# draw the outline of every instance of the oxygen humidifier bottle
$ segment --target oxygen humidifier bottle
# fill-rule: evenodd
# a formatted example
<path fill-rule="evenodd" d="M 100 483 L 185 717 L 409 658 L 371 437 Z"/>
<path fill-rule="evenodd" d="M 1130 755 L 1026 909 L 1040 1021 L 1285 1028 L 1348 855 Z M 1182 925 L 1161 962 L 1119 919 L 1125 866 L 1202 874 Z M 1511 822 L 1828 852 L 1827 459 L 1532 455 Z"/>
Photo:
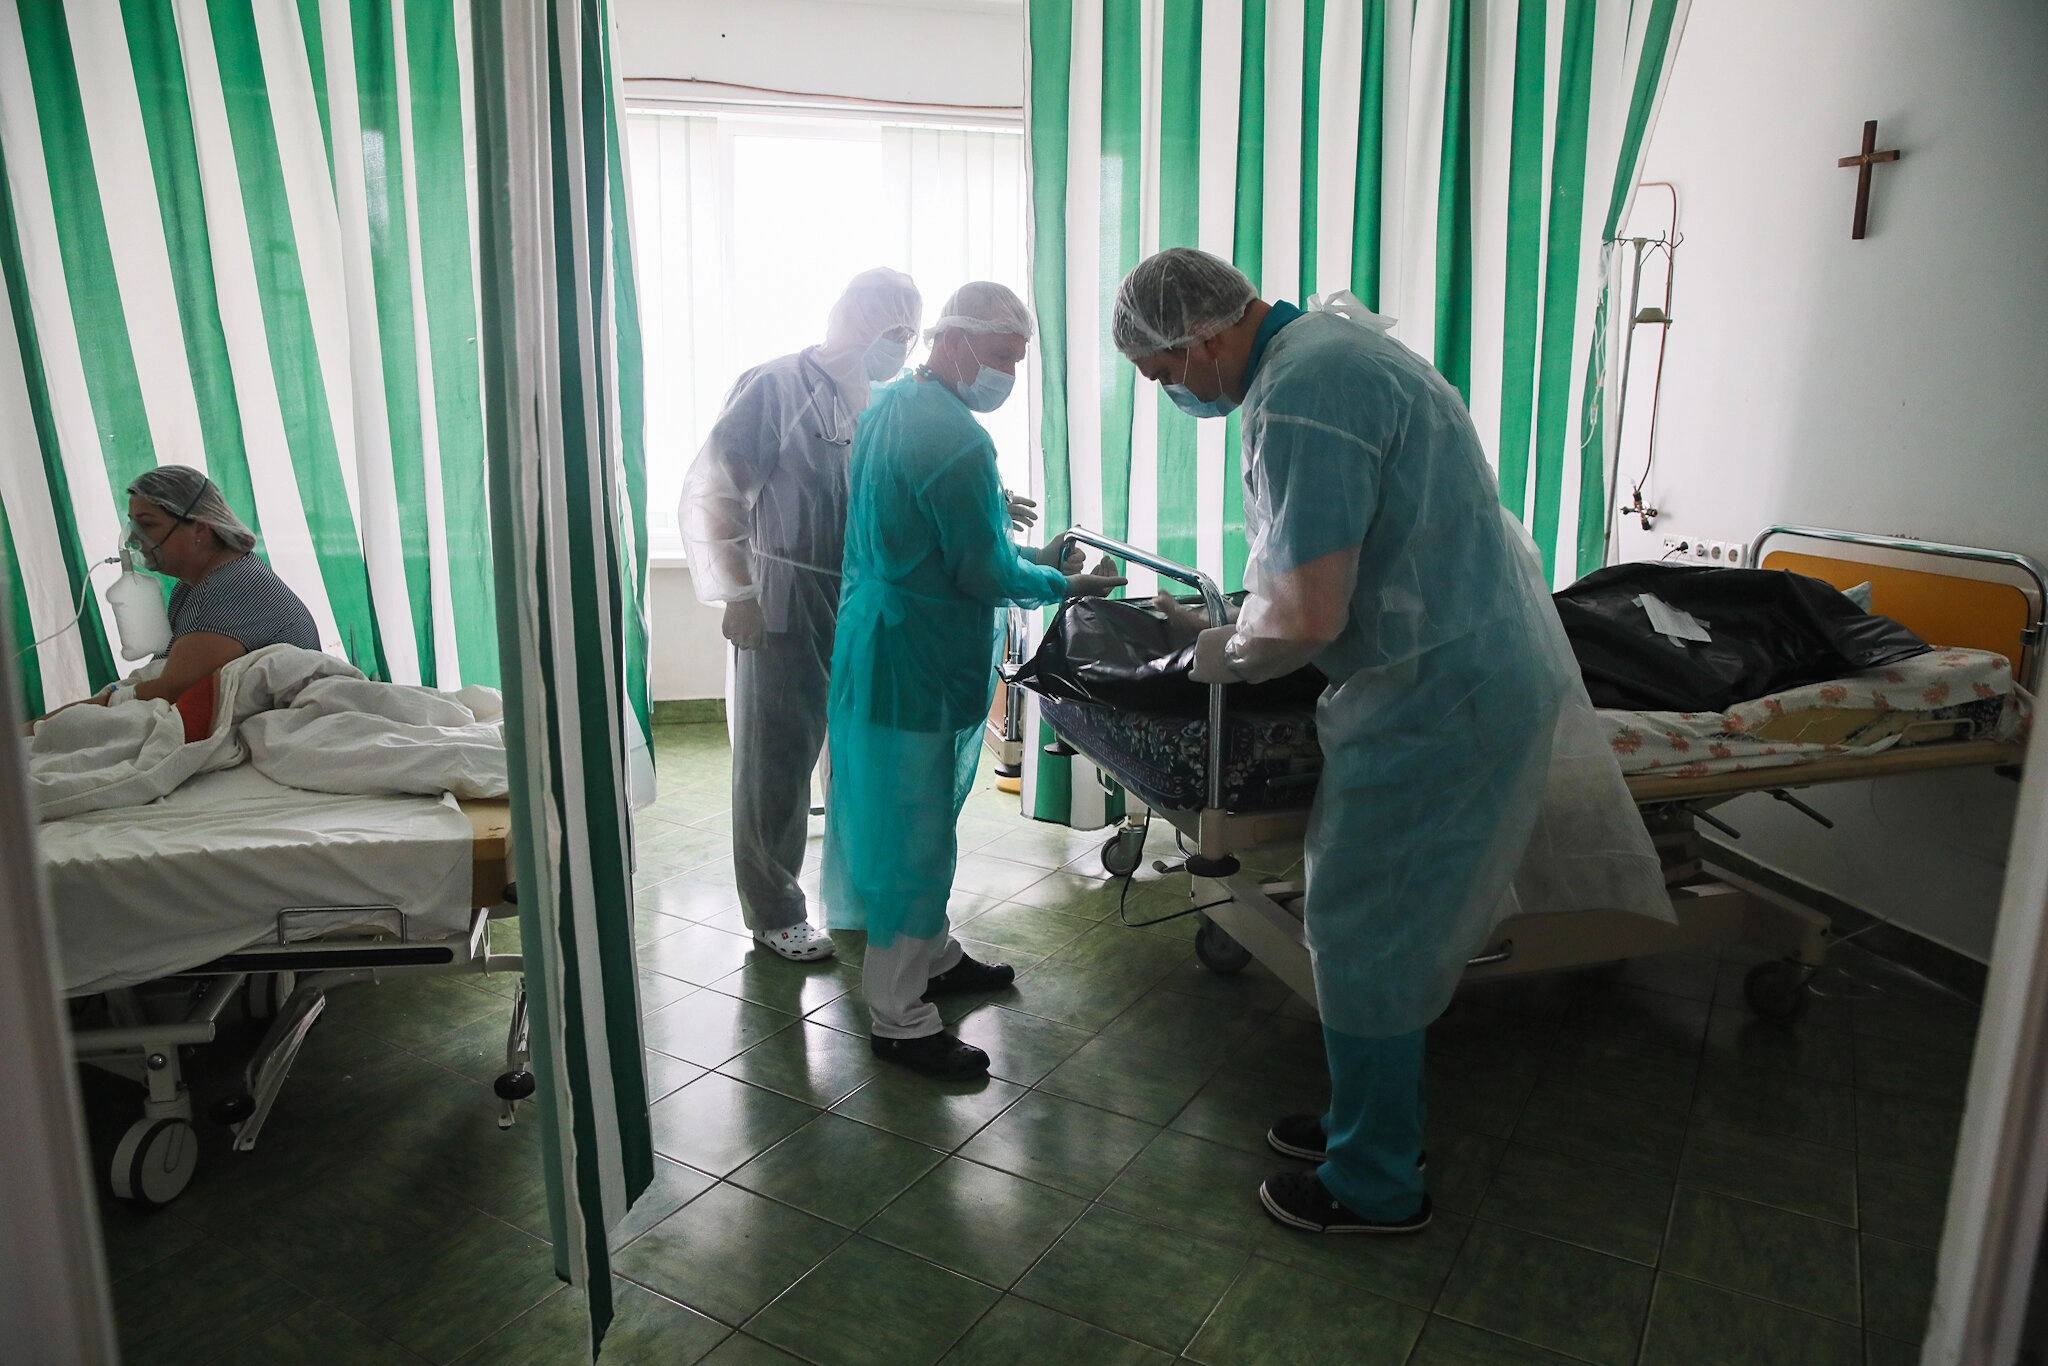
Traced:
<path fill-rule="evenodd" d="M 136 568 L 132 551 L 124 547 L 121 557 L 124 572 L 107 591 L 107 598 L 114 611 L 117 630 L 122 644 L 121 657 L 130 661 L 151 657 L 168 647 L 171 630 L 160 584 L 155 575 L 145 574 Z"/>

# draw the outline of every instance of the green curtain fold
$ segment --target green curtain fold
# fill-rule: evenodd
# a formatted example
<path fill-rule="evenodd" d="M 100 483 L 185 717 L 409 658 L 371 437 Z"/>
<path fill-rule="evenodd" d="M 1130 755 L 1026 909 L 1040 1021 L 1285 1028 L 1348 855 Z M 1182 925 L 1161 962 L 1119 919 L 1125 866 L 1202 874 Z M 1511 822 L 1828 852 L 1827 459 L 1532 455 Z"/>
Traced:
<path fill-rule="evenodd" d="M 92 594 L 79 627 L 66 630 L 89 574 L 120 542 L 127 482 L 159 462 L 202 466 L 260 538 L 260 551 L 312 609 L 325 647 L 382 679 L 447 688 L 500 681 L 481 404 L 470 5 L 442 0 L 109 0 L 89 5 L 0 0 L 0 311 L 11 356 L 0 355 L 0 435 L 18 455 L 0 467 L 0 501 L 10 533 L 0 543 L 29 639 L 52 636 L 27 657 L 31 713 L 81 697 L 116 676 L 111 612 Z M 629 259 L 620 234 L 617 327 L 636 344 L 621 348 L 613 407 L 627 474 L 619 612 L 628 651 L 632 724 L 643 742 L 647 715 L 641 389 Z M 604 184 L 622 197 L 615 98 L 592 111 L 614 149 Z"/>

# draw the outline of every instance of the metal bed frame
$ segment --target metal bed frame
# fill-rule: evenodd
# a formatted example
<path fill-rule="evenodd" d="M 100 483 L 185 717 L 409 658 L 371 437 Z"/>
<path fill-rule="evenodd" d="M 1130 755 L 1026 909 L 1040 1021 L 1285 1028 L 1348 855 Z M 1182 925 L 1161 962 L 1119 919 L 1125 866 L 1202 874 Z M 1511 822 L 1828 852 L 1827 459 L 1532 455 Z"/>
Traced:
<path fill-rule="evenodd" d="M 2018 748 L 1987 741 L 1900 749 L 1869 757 L 1688 779 L 1638 774 L 1627 780 L 1659 855 L 1676 924 L 1617 910 L 1598 909 L 1509 919 L 1468 966 L 1466 981 L 1533 974 L 1668 952 L 1745 943 L 1772 955 L 1752 969 L 1745 983 L 1746 999 L 1759 1016 L 1787 1021 L 1802 1013 L 1832 935 L 1827 916 L 1712 868 L 1698 831 L 1700 823 L 1733 833 L 1709 808 L 1750 792 L 1766 792 L 1828 827 L 1832 821 L 1792 795 L 1788 788 L 1937 768 L 2017 762 Z M 1245 871 L 1236 853 L 1297 839 L 1306 831 L 1308 809 L 1235 812 L 1223 804 L 1226 688 L 1209 684 L 1206 799 L 1200 810 L 1159 810 L 1194 846 L 1181 865 L 1155 864 L 1160 871 L 1188 871 L 1190 903 L 1201 911 L 1195 952 L 1205 966 L 1220 973 L 1237 972 L 1255 957 L 1312 1005 L 1316 999 L 1301 911 L 1304 886 L 1263 880 Z M 1769 527 L 1751 543 L 1752 566 L 1772 538 L 1792 535 L 1883 550 L 1942 556 L 2001 565 L 2032 582 L 2024 684 L 2031 690 L 2039 671 L 2048 570 L 2024 555 L 1895 537 L 1787 525 Z M 1145 567 L 1198 593 L 1211 626 L 1224 625 L 1228 614 L 1218 585 L 1200 571 L 1079 526 L 1063 536 Z M 1141 818 L 1128 815 L 1102 848 L 1104 867 L 1116 875 L 1136 870 L 1146 832 Z M 1097 767 L 1111 773 L 1114 766 L 1076 746 Z"/>
<path fill-rule="evenodd" d="M 98 993 L 108 1002 L 109 1026 L 73 1030 L 74 1058 L 143 1086 L 142 1114 L 120 1138 L 110 1164 L 109 1182 L 115 1196 L 145 1208 L 166 1205 L 184 1191 L 196 1168 L 198 1146 L 192 1100 L 182 1072 L 180 1049 L 214 1042 L 221 1018 L 239 993 L 250 1016 L 271 1021 L 244 1071 L 244 1091 L 215 1103 L 210 1117 L 232 1128 L 236 1152 L 253 1150 L 309 1031 L 322 1015 L 329 992 L 343 986 L 397 978 L 523 972 L 523 955 L 489 952 L 489 924 L 518 914 L 516 889 L 505 876 L 510 858 L 501 803 L 476 802 L 465 808 L 475 832 L 472 860 L 473 898 L 490 902 L 472 910 L 466 931 L 428 939 L 412 939 L 396 906 L 301 906 L 278 911 L 274 933 L 255 944 L 146 985 Z M 510 1003 L 505 1071 L 495 1079 L 501 1130 L 514 1124 L 516 1105 L 534 1093 L 524 975 Z M 361 928 L 375 916 L 400 928 L 366 934 Z M 328 917 L 328 935 L 294 940 L 293 931 L 317 931 Z"/>

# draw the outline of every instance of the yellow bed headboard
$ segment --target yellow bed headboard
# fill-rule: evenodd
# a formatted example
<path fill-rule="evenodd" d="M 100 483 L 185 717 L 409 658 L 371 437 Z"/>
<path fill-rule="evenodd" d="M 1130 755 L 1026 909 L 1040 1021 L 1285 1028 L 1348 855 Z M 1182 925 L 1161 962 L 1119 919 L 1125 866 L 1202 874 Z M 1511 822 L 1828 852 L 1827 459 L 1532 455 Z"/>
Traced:
<path fill-rule="evenodd" d="M 2016 679 L 2031 690 L 2036 686 L 2041 648 L 2041 625 L 2048 585 L 2041 566 L 2022 555 L 1883 536 L 1801 527 L 1773 527 L 1757 539 L 1758 567 L 1805 574 L 1845 591 L 1865 582 L 1871 584 L 1872 611 L 1896 620 L 1933 645 L 1993 651 L 2013 662 Z M 1765 550 L 1766 542 L 1787 542 L 1784 548 Z"/>

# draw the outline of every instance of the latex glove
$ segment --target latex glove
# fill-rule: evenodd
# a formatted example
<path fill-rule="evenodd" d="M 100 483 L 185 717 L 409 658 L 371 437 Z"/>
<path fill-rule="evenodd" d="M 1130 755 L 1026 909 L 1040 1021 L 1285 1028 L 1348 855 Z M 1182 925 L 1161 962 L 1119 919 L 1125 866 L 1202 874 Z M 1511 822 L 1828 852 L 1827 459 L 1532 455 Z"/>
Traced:
<path fill-rule="evenodd" d="M 1039 515 L 1036 502 L 1024 496 L 1005 489 L 1004 494 L 1010 519 L 1014 527 L 1019 530 L 1027 530 L 1036 524 Z"/>
<path fill-rule="evenodd" d="M 1169 622 L 1187 631 L 1198 632 L 1207 628 L 1209 624 L 1206 611 L 1199 607 L 1181 603 L 1169 592 L 1162 590 L 1156 594 L 1153 603 L 1154 608 L 1164 614 Z"/>
<path fill-rule="evenodd" d="M 1085 567 L 1085 552 L 1078 542 L 1061 539 L 1038 548 L 1033 557 L 1036 563 L 1060 569 L 1062 573 L 1069 574 L 1080 573 Z"/>
<path fill-rule="evenodd" d="M 1239 676 L 1224 654 L 1227 646 L 1236 633 L 1235 626 L 1226 626 L 1203 629 L 1196 639 L 1194 663 L 1188 675 L 1191 681 L 1202 684 L 1230 683 L 1238 680 Z"/>
<path fill-rule="evenodd" d="M 1067 581 L 1066 597 L 1071 598 L 1087 596 L 1104 597 L 1115 588 L 1124 586 L 1127 582 L 1112 559 L 1105 555 L 1092 571 L 1085 573 L 1066 571 Z"/>
<path fill-rule="evenodd" d="M 722 627 L 725 638 L 738 648 L 745 650 L 758 650 L 764 646 L 766 633 L 765 618 L 758 601 L 750 598 L 731 601 L 725 605 Z"/>

